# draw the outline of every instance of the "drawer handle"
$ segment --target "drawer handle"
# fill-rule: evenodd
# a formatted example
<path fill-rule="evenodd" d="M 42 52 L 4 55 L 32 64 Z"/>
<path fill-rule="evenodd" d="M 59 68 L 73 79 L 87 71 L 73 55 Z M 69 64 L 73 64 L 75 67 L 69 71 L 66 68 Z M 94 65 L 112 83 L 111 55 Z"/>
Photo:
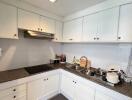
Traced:
<path fill-rule="evenodd" d="M 14 93 L 16 90 L 17 89 L 13 89 Z"/>
<path fill-rule="evenodd" d="M 47 79 L 48 81 L 48 78 Z"/>

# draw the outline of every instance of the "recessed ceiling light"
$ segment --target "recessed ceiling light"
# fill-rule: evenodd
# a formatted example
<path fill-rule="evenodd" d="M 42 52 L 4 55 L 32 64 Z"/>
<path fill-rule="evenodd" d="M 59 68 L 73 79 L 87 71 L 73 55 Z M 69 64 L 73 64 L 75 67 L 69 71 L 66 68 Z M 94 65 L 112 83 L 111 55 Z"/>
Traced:
<path fill-rule="evenodd" d="M 50 2 L 55 3 L 57 1 L 55 0 L 49 0 Z"/>

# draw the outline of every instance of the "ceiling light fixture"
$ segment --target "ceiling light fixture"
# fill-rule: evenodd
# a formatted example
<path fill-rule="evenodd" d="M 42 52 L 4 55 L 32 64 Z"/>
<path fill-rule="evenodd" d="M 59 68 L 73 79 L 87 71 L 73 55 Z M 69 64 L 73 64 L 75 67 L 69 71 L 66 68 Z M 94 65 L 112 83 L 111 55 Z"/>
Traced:
<path fill-rule="evenodd" d="M 50 2 L 55 3 L 57 1 L 55 0 L 49 0 Z"/>

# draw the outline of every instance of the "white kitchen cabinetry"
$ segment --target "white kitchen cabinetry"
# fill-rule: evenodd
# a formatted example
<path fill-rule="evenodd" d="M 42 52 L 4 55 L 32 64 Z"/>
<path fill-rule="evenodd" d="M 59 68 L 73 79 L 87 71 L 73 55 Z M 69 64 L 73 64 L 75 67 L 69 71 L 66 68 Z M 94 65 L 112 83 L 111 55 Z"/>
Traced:
<path fill-rule="evenodd" d="M 40 28 L 42 32 L 53 33 L 54 35 L 55 31 L 55 21 L 51 19 L 41 16 L 40 17 Z"/>
<path fill-rule="evenodd" d="M 103 41 L 106 42 L 104 41 L 109 42 L 116 42 L 117 41 L 118 27 L 119 12 L 119 7 L 117 7 L 115 8 L 109 9 L 101 12 L 99 13 L 100 15 L 99 23 L 97 35 L 97 40 L 99 37 L 99 41 Z"/>
<path fill-rule="evenodd" d="M 96 91 L 95 98 L 95 100 L 115 100 L 113 99 L 109 96 L 99 91 Z"/>
<path fill-rule="evenodd" d="M 26 95 L 26 84 L 22 84 L 22 85 L 17 86 L 6 89 L 2 90 L 0 90 L 0 100 L 27 100 L 26 97 L 27 93 Z"/>
<path fill-rule="evenodd" d="M 61 91 L 65 93 L 66 95 L 67 96 L 69 97 L 67 98 L 73 99 L 74 97 L 75 83 L 74 84 L 73 79 L 66 76 L 62 74 L 61 81 Z"/>
<path fill-rule="evenodd" d="M 18 38 L 17 25 L 17 8 L 13 7 L 12 6 L 0 3 L 0 38 L 6 38 L 17 39 Z"/>
<path fill-rule="evenodd" d="M 95 92 L 94 88 L 89 87 L 91 86 L 86 85 L 82 82 L 79 82 L 81 81 L 73 78 L 75 77 L 72 77 L 72 73 L 69 78 L 69 76 L 65 74 L 64 76 L 62 72 L 61 88 L 62 93 L 67 96 L 70 100 L 94 100 L 94 96 Z"/>
<path fill-rule="evenodd" d="M 118 40 L 122 42 L 132 42 L 132 26 L 131 28 L 132 24 L 132 18 L 131 20 L 132 16 L 132 12 L 131 14 L 132 8 L 132 4 L 129 4 L 121 6 L 120 10 L 120 14 L 119 27 Z"/>
<path fill-rule="evenodd" d="M 82 24 L 83 18 L 79 18 L 71 21 L 65 22 L 64 23 L 63 37 L 63 41 L 66 42 L 80 42 L 81 41 L 82 33 Z"/>
<path fill-rule="evenodd" d="M 36 31 L 44 32 L 51 33 L 55 33 L 55 21 L 49 18 L 41 16 L 37 14 L 31 12 L 25 11 L 21 9 L 18 9 L 18 27 L 21 29 L 26 29 Z"/>
<path fill-rule="evenodd" d="M 98 21 L 99 16 L 98 12 L 97 14 L 95 14 L 84 17 L 83 22 L 83 31 L 82 35 L 83 33 L 82 37 L 82 41 L 86 42 L 89 41 L 96 41 L 98 30 L 98 23 L 99 19 Z"/>
<path fill-rule="evenodd" d="M 82 41 L 86 42 L 89 41 L 96 41 L 109 42 L 113 41 L 112 42 L 117 40 L 118 23 L 119 12 L 119 8 L 117 7 L 118 8 L 114 8 L 103 11 L 100 12 L 95 14 L 89 15 L 85 17 L 84 16 L 83 25 L 83 34 Z"/>
<path fill-rule="evenodd" d="M 95 100 L 132 100 L 132 98 L 130 98 L 117 92 L 112 90 L 99 85 L 96 86 Z"/>
<path fill-rule="evenodd" d="M 39 31 L 39 15 L 35 14 L 34 13 L 19 9 L 18 10 L 18 27 L 21 29 L 26 29 L 30 30 Z"/>
<path fill-rule="evenodd" d="M 28 100 L 39 100 L 43 98 L 46 99 L 46 96 L 48 96 L 55 92 L 59 91 L 59 74 L 58 74 L 51 76 L 47 76 L 41 79 L 35 80 L 28 83 Z"/>
<path fill-rule="evenodd" d="M 61 42 L 62 40 L 62 35 L 63 23 L 58 21 L 56 21 L 55 24 L 55 37 L 53 41 L 57 42 Z"/>

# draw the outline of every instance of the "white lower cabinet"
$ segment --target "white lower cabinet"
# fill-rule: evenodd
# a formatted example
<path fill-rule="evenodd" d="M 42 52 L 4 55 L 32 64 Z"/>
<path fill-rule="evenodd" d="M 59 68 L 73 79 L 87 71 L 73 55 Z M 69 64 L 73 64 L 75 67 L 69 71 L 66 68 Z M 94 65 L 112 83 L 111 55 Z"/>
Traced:
<path fill-rule="evenodd" d="M 59 74 L 54 74 L 56 75 L 46 76 L 43 78 L 29 82 L 28 85 L 28 100 L 40 100 L 47 99 L 47 95 L 48 96 L 58 91 L 59 91 Z"/>
<path fill-rule="evenodd" d="M 65 94 L 69 99 L 73 99 L 74 97 L 75 83 L 74 84 L 73 79 L 68 77 L 64 75 L 62 75 L 61 79 L 62 77 L 61 82 L 61 91 L 65 93 Z"/>
<path fill-rule="evenodd" d="M 27 100 L 26 97 L 26 93 L 27 95 L 26 90 L 26 84 L 22 84 L 22 85 L 17 86 L 6 89 L 2 90 L 0 90 L 0 100 Z"/>
<path fill-rule="evenodd" d="M 115 100 L 113 99 L 109 96 L 99 91 L 96 91 L 95 98 L 95 100 Z"/>
<path fill-rule="evenodd" d="M 62 74 L 61 87 L 62 94 L 63 94 L 70 100 L 94 100 L 94 96 L 95 92 L 94 88 L 92 88 L 87 85 L 84 84 L 86 83 L 81 82 L 78 80 L 73 78 L 71 73 L 70 77 Z"/>
<path fill-rule="evenodd" d="M 114 91 L 99 85 L 97 86 L 96 87 L 95 100 L 132 100 L 132 98 L 130 98 L 126 96 Z"/>
<path fill-rule="evenodd" d="M 61 93 L 65 96 L 70 100 L 132 100 L 132 98 L 130 98 L 119 93 L 112 90 L 106 88 L 97 84 L 92 82 L 80 77 L 68 72 L 64 71 L 62 71 L 61 84 Z"/>

